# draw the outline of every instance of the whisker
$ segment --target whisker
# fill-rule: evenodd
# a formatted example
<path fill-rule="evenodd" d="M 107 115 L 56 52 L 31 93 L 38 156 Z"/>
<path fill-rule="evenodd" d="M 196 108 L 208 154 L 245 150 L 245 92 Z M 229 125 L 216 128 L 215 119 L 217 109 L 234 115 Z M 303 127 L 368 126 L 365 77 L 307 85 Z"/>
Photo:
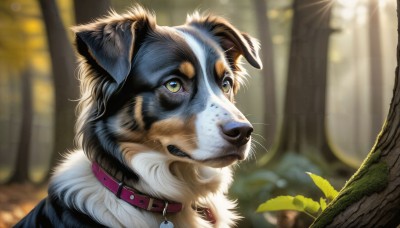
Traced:
<path fill-rule="evenodd" d="M 257 136 L 257 137 L 262 139 L 265 143 L 266 141 L 266 140 L 263 135 L 255 133 L 252 133 L 253 136 Z"/>
<path fill-rule="evenodd" d="M 268 152 L 268 149 L 263 145 L 259 142 L 253 139 L 252 142 L 253 143 L 254 141 L 254 145 L 256 149 L 257 147 L 257 145 L 261 147 L 265 152 Z"/>

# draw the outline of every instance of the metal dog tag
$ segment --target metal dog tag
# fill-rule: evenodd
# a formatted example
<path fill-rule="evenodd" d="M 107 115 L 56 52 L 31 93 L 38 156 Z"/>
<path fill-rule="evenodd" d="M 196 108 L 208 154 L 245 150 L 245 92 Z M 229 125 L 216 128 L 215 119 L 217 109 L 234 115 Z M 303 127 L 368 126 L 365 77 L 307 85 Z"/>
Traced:
<path fill-rule="evenodd" d="M 160 228 L 174 228 L 174 226 L 172 222 L 166 220 L 164 221 L 160 224 Z"/>

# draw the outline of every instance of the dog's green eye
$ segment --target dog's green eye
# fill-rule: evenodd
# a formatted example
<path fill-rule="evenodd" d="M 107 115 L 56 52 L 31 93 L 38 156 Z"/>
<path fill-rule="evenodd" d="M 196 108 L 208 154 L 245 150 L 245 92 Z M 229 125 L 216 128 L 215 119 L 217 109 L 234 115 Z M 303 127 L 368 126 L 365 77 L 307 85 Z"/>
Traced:
<path fill-rule="evenodd" d="M 222 89 L 224 93 L 229 93 L 232 87 L 231 81 L 228 79 L 224 79 L 222 83 Z"/>
<path fill-rule="evenodd" d="M 179 92 L 181 90 L 182 86 L 180 81 L 176 80 L 172 79 L 174 80 L 171 80 L 164 84 L 165 86 L 170 92 L 175 93 Z"/>

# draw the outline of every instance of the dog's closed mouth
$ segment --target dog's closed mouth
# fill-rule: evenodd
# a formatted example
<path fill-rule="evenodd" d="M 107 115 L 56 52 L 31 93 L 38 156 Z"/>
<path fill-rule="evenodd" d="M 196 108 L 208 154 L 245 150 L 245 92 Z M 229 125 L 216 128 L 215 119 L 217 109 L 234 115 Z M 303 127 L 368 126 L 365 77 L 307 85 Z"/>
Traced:
<path fill-rule="evenodd" d="M 239 153 L 231 153 L 220 156 L 203 160 L 201 160 L 201 163 L 208 164 L 208 166 L 210 166 L 216 168 L 221 168 L 229 165 L 234 163 L 236 161 L 244 160 L 244 155 Z"/>
<path fill-rule="evenodd" d="M 173 145 L 168 145 L 167 148 L 169 152 L 173 155 L 180 157 L 184 157 L 191 158 L 189 155 L 177 147 Z"/>
<path fill-rule="evenodd" d="M 206 161 L 210 161 L 227 160 L 244 160 L 244 156 L 240 154 L 236 153 L 231 153 L 229 154 L 223 155 L 215 158 L 204 160 L 202 161 L 208 162 Z"/>

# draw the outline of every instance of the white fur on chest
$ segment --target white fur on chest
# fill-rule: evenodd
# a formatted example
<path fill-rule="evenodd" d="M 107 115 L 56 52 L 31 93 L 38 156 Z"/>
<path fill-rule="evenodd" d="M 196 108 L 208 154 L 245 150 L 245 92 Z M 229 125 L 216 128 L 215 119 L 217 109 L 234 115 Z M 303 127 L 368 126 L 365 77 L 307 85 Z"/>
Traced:
<path fill-rule="evenodd" d="M 141 181 L 133 187 L 152 196 L 172 200 L 183 204 L 183 210 L 176 214 L 167 214 L 168 220 L 172 221 L 176 227 L 213 227 L 213 225 L 206 221 L 192 208 L 193 204 L 211 209 L 217 221 L 214 227 L 230 227 L 238 217 L 232 210 L 236 205 L 224 196 L 231 181 L 231 172 L 229 168 L 215 169 L 203 167 L 192 167 L 188 164 L 181 167 L 170 167 L 170 163 L 165 156 L 157 152 L 144 152 L 133 157 L 131 163 L 133 169 L 139 176 Z M 64 163 L 57 168 L 51 182 L 56 192 L 63 201 L 69 202 L 69 206 L 85 213 L 101 224 L 111 227 L 158 227 L 163 220 L 162 215 L 136 208 L 118 198 L 98 182 L 91 170 L 91 164 L 82 151 L 75 151 L 66 158 Z M 175 169 L 174 175 L 170 172 Z"/>

